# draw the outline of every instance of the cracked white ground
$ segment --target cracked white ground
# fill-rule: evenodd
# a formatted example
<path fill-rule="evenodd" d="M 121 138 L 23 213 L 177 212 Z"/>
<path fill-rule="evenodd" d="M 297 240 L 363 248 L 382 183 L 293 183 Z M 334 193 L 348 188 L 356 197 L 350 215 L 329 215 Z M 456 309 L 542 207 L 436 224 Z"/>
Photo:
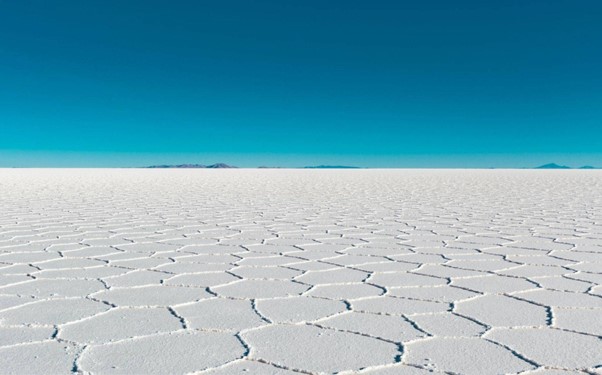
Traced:
<path fill-rule="evenodd" d="M 513 373 L 550 374 L 602 371 L 602 175 L 600 171 L 409 170 L 0 170 L 0 373 L 140 373 L 279 374 L 308 373 L 426 374 L 430 371 L 475 374 Z"/>

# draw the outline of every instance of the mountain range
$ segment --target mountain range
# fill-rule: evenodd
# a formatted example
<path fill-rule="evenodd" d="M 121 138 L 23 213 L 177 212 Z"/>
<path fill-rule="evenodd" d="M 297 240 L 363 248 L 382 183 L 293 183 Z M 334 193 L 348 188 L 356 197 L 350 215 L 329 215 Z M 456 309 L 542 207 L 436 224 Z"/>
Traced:
<path fill-rule="evenodd" d="M 145 168 L 158 169 L 225 169 L 238 168 L 238 167 L 229 165 L 224 163 L 217 163 L 208 165 L 198 164 L 189 164 L 167 165 L 154 165 L 145 167 Z M 310 166 L 300 167 L 303 169 L 358 169 L 362 167 L 351 166 L 331 165 L 320 165 L 316 166 Z M 533 168 L 536 169 L 573 169 L 573 168 L 565 165 L 561 165 L 554 163 L 549 163 Z M 574 169 L 598 169 L 598 168 L 591 166 L 583 166 Z M 280 167 L 275 167 L 261 166 L 257 168 L 282 168 Z"/>
<path fill-rule="evenodd" d="M 236 166 L 232 166 L 222 163 L 217 163 L 215 164 L 208 165 L 196 164 L 191 164 L 169 165 L 156 165 L 145 167 L 148 168 L 179 168 L 184 169 L 205 168 L 212 169 L 233 168 L 237 168 Z"/>
<path fill-rule="evenodd" d="M 154 165 L 145 167 L 145 168 L 158 169 L 197 169 L 208 168 L 212 169 L 233 168 L 237 168 L 239 167 L 229 165 L 224 163 L 217 163 L 209 165 L 197 164 L 190 164 L 168 165 Z M 341 166 L 321 165 L 316 166 L 306 166 L 301 168 L 310 169 L 357 169 L 361 167 L 349 166 Z M 279 168 L 281 167 L 276 167 L 260 166 L 256 168 L 264 169 L 265 168 Z"/>
<path fill-rule="evenodd" d="M 562 165 L 561 165 L 554 163 L 548 163 L 535 168 L 536 169 L 574 169 L 568 166 Z M 592 166 L 583 166 L 576 169 L 598 169 Z"/>

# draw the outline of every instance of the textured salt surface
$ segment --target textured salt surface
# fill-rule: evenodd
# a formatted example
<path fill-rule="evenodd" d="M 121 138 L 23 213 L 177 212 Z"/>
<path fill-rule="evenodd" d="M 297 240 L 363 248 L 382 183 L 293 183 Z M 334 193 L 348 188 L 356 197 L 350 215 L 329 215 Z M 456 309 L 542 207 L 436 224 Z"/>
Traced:
<path fill-rule="evenodd" d="M 0 373 L 149 373 L 268 374 L 323 373 L 416 374 L 445 372 L 471 374 L 520 373 L 534 374 L 595 373 L 602 370 L 602 171 L 322 170 L 0 170 Z"/>

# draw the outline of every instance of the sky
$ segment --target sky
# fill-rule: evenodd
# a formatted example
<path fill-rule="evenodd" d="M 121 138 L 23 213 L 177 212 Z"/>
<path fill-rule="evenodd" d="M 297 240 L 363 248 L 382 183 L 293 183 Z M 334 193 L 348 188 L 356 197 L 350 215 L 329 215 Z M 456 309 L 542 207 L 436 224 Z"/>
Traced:
<path fill-rule="evenodd" d="M 527 167 L 548 163 L 602 166 L 602 2 L 598 0 L 411 1 L 285 0 L 156 1 L 152 0 L 20 1 L 0 0 L 0 167 L 125 167 L 164 164 L 223 162 L 243 167 L 266 166 L 292 167 L 324 164 L 369 167 L 433 167 L 456 168 Z"/>

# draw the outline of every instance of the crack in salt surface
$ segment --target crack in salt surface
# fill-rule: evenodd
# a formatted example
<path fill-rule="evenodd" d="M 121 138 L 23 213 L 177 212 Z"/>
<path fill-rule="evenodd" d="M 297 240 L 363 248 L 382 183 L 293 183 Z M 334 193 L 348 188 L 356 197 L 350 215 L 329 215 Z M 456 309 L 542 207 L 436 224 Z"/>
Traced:
<path fill-rule="evenodd" d="M 244 171 L 49 170 L 41 172 L 0 170 L 0 204 L 9 219 L 0 219 L 0 330 L 21 330 L 6 344 L 0 343 L 0 358 L 26 358 L 35 347 L 35 357 L 66 366 L 56 372 L 90 373 L 114 371 L 110 365 L 92 370 L 86 366 L 112 359 L 98 356 L 111 345 L 155 345 L 154 337 L 178 337 L 182 334 L 217 335 L 203 350 L 224 355 L 214 364 L 207 355 L 197 370 L 228 372 L 229 366 L 243 360 L 276 371 L 304 373 L 365 373 L 407 368 L 457 373 L 518 372 L 553 369 L 594 373 L 602 362 L 594 353 L 602 353 L 602 331 L 595 317 L 602 313 L 602 272 L 595 267 L 602 262 L 602 198 L 593 192 L 602 190 L 602 172 L 580 173 L 529 171 L 330 171 Z M 104 343 L 76 342 L 62 338 L 65 328 L 111 316 L 126 300 L 113 300 L 113 292 L 130 291 L 140 304 L 130 310 L 162 306 L 179 325 L 169 328 L 156 321 L 157 329 Z M 408 338 L 393 338 L 366 325 L 331 327 L 330 319 L 343 319 L 348 314 L 364 314 L 373 325 L 395 317 L 407 324 Z M 51 311 L 35 311 L 36 302 L 79 300 L 107 308 L 54 318 Z M 336 361 L 345 354 L 323 345 L 313 331 L 346 338 L 347 350 L 355 350 L 356 340 L 366 346 L 345 367 Z M 527 348 L 511 338 L 520 330 L 522 335 L 552 331 L 568 339 L 557 343 L 538 342 Z M 297 327 L 303 338 L 277 336 L 279 329 L 266 341 L 247 340 L 244 336 L 270 327 Z M 455 345 L 473 345 L 494 354 L 479 360 L 456 361 Z M 394 345 L 398 353 L 374 363 L 368 354 L 379 342 Z M 540 311 L 540 321 L 516 311 L 492 311 L 487 301 L 504 301 L 528 313 Z M 217 312 L 204 308 L 195 309 L 196 303 L 216 299 L 233 308 Z M 444 315 L 480 329 L 445 331 Z M 401 280 L 420 280 L 420 276 L 441 281 L 439 286 L 405 284 Z M 559 355 L 542 355 L 538 347 L 553 354 L 556 346 L 576 362 L 563 364 Z M 37 361 L 3 363 L 3 368 L 37 368 Z M 297 349 L 282 353 L 267 344 L 272 339 Z M 158 358 L 168 362 L 167 348 L 147 347 Z M 171 288 L 163 303 L 152 296 L 158 288 Z M 52 334 L 42 339 L 36 335 L 40 327 L 53 327 Z M 522 325 L 507 326 L 503 316 L 517 320 Z M 222 325 L 205 325 L 207 314 Z M 281 316 L 291 317 L 296 323 L 280 323 Z M 38 317 L 48 316 L 48 324 L 36 324 Z M 303 303 L 312 303 L 311 314 L 303 311 Z M 285 301 L 269 309 L 261 303 Z M 424 350 L 435 346 L 444 356 Z M 509 354 L 508 364 L 495 360 Z M 131 357 L 134 368 L 143 358 Z M 184 346 L 174 354 L 187 353 Z M 186 364 L 187 356 L 175 359 Z M 261 359 L 252 356 L 261 350 Z M 375 304 L 385 298 L 383 307 Z"/>

